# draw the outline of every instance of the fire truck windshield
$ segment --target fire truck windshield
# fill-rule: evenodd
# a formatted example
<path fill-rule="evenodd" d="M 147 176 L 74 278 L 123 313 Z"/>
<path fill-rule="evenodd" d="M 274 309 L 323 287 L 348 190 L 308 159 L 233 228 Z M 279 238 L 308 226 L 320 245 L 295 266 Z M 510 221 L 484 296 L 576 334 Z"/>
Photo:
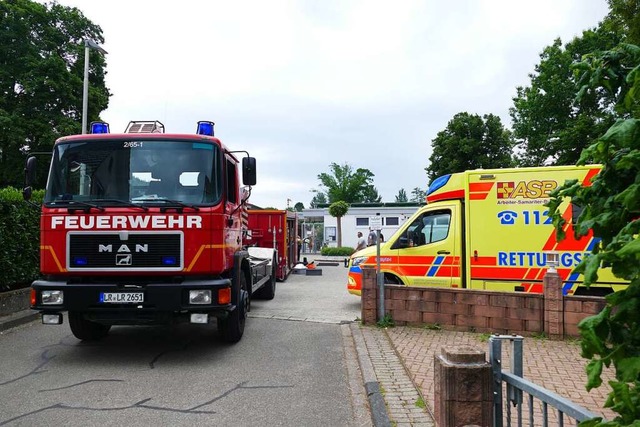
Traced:
<path fill-rule="evenodd" d="M 221 180 L 220 151 L 218 146 L 212 143 L 174 140 L 100 140 L 60 143 L 55 146 L 51 163 L 44 202 L 49 205 L 63 205 L 75 202 L 90 202 L 106 206 L 110 205 L 119 206 L 123 201 L 144 204 L 151 204 L 168 200 L 190 204 L 215 204 L 220 200 L 222 189 Z"/>

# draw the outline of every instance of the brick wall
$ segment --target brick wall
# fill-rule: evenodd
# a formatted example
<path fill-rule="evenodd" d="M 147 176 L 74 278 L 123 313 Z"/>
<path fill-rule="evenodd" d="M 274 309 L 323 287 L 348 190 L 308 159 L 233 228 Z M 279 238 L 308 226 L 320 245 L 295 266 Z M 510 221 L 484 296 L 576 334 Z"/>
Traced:
<path fill-rule="evenodd" d="M 599 313 L 605 304 L 603 298 L 591 297 L 561 296 L 561 280 L 557 276 L 546 278 L 545 288 L 552 292 L 543 294 L 535 294 L 448 288 L 409 287 L 394 285 L 385 285 L 385 312 L 391 315 L 396 325 L 437 325 L 443 328 L 455 330 L 507 334 L 518 334 L 526 336 L 544 333 L 553 338 L 579 335 L 577 324 L 585 317 Z M 362 307 L 362 319 L 365 324 L 375 324 L 379 318 L 377 313 L 378 299 L 375 270 L 366 267 L 363 272 Z"/>

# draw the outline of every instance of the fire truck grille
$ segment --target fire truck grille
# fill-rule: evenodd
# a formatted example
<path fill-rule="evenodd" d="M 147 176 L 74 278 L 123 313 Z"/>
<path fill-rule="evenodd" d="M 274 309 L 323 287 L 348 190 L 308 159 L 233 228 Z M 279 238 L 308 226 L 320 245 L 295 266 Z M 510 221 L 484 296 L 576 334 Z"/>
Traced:
<path fill-rule="evenodd" d="M 179 270 L 183 268 L 182 251 L 183 242 L 181 233 L 168 233 L 156 234 L 150 233 L 117 232 L 113 233 L 68 233 L 68 250 L 67 267 L 70 271 L 85 270 L 97 270 L 108 271 L 158 269 L 172 271 Z"/>

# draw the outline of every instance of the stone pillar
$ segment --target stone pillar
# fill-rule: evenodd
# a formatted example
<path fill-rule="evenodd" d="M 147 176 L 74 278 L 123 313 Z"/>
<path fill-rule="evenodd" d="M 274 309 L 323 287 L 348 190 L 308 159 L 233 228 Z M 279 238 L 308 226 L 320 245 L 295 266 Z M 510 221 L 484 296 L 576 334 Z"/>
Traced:
<path fill-rule="evenodd" d="M 543 279 L 544 285 L 544 331 L 550 339 L 564 339 L 564 316 L 563 283 L 556 270 L 548 269 Z"/>
<path fill-rule="evenodd" d="M 441 348 L 441 354 L 434 356 L 434 376 L 435 398 L 434 412 L 436 424 L 440 427 L 455 427 L 472 425 L 492 427 L 493 417 L 493 389 L 491 365 L 487 362 L 483 351 L 472 347 L 464 346 Z"/>
<path fill-rule="evenodd" d="M 378 295 L 376 271 L 374 267 L 370 266 L 364 266 L 362 269 L 362 279 L 361 302 L 361 319 L 365 325 L 375 325 L 377 322 L 377 303 Z"/>

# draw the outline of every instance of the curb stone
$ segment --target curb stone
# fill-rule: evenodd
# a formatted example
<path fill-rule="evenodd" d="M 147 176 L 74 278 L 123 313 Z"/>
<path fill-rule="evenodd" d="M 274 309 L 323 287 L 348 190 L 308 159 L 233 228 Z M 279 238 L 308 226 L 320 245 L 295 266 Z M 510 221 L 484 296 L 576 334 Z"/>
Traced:
<path fill-rule="evenodd" d="M 40 315 L 39 312 L 28 309 L 22 310 L 9 315 L 0 317 L 0 332 L 28 323 L 38 319 Z"/>
<path fill-rule="evenodd" d="M 370 359 L 366 344 L 361 329 L 353 322 L 350 326 L 359 361 L 366 392 L 370 407 L 372 420 L 375 427 L 386 427 L 391 426 L 385 402 L 380 390 L 375 371 L 372 363 Z"/>

